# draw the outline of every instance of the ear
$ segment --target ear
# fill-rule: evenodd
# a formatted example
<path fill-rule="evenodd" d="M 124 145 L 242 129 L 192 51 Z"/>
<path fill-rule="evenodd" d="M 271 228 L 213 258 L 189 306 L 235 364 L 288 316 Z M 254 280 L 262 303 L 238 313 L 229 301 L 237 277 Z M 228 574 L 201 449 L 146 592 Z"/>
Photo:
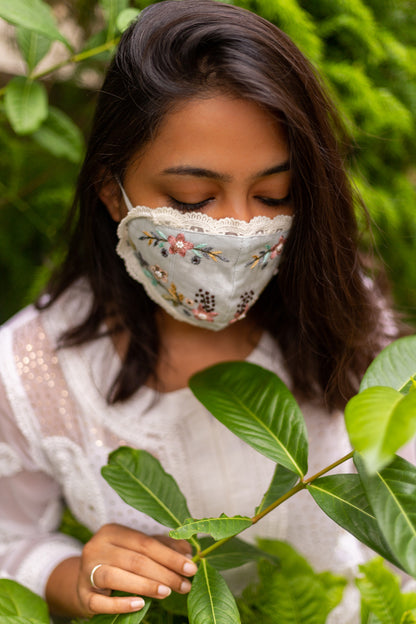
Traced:
<path fill-rule="evenodd" d="M 107 208 L 110 215 L 114 221 L 119 222 L 127 214 L 127 210 L 123 201 L 120 188 L 115 179 L 113 178 L 108 178 L 100 187 L 98 190 L 98 196 Z"/>

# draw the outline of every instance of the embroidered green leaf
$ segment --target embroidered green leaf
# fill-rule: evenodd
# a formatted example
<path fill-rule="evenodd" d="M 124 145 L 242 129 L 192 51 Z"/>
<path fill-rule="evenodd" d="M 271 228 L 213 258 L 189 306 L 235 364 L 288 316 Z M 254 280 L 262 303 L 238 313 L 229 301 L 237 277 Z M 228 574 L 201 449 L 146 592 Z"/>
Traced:
<path fill-rule="evenodd" d="M 252 522 L 249 517 L 237 516 L 229 517 L 224 514 L 217 518 L 213 518 L 197 519 L 189 518 L 184 522 L 182 526 L 170 531 L 169 535 L 175 539 L 188 539 L 195 535 L 200 533 L 205 534 L 210 534 L 216 540 L 222 539 L 228 537 L 233 536 L 251 526 Z"/>
<path fill-rule="evenodd" d="M 219 573 L 208 562 L 203 559 L 200 564 L 198 571 L 193 580 L 191 589 L 188 599 L 188 615 L 190 624 L 240 624 L 240 617 L 235 600 L 225 581 Z"/>
<path fill-rule="evenodd" d="M 158 522 L 170 528 L 181 526 L 190 515 L 185 499 L 173 477 L 166 473 L 158 460 L 149 453 L 143 450 L 137 450 L 127 447 L 121 447 L 109 455 L 109 463 L 101 469 L 102 475 L 124 501 L 136 509 L 150 516 Z"/>
<path fill-rule="evenodd" d="M 255 364 L 247 362 L 228 362 L 213 366 L 198 373 L 190 379 L 190 388 L 195 395 L 214 416 L 234 433 L 261 453 L 302 477 L 306 474 L 307 466 L 308 443 L 305 423 L 297 402 L 284 383 L 273 373 Z"/>
<path fill-rule="evenodd" d="M 158 230 L 156 230 L 157 233 L 160 237 L 162 239 L 165 241 L 167 241 L 167 237 L 166 236 L 162 231 Z"/>

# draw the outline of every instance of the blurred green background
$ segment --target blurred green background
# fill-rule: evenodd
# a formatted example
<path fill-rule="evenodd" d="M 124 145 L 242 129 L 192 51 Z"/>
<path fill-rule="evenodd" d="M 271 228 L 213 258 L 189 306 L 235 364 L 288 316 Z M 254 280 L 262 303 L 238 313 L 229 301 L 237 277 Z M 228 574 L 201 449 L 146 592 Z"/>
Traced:
<path fill-rule="evenodd" d="M 22 59 L 21 72 L 5 59 L 0 64 L 0 272 L 3 286 L 0 302 L 0 323 L 35 297 L 62 255 L 65 243 L 60 234 L 70 204 L 96 97 L 114 42 L 132 14 L 126 11 L 129 7 L 141 9 L 152 2 L 121 0 L 70 0 L 46 4 L 38 0 L 0 0 L 0 17 L 12 24 L 6 33 L 13 58 Z M 396 305 L 407 321 L 416 324 L 416 0 L 238 0 L 231 2 L 259 13 L 286 31 L 322 73 L 355 141 L 350 172 L 368 207 L 372 222 L 372 235 L 363 227 L 362 245 L 365 250 L 374 244 L 375 256 L 384 263 L 392 286 Z M 56 28 L 72 42 L 72 51 L 62 43 L 51 42 L 59 37 Z M 58 63 L 65 66 L 59 70 L 48 71 Z"/>

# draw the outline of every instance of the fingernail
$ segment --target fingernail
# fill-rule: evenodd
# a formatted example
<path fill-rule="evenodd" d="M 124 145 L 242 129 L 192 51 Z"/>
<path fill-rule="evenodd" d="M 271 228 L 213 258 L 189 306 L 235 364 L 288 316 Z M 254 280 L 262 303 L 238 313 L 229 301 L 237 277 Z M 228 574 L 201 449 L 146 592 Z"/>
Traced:
<path fill-rule="evenodd" d="M 192 575 L 196 574 L 196 573 L 198 569 L 195 563 L 191 562 L 188 562 L 184 564 L 183 568 L 183 572 L 186 574 Z"/>
<path fill-rule="evenodd" d="M 192 586 L 190 582 L 188 581 L 184 581 L 181 583 L 180 590 L 183 593 L 188 593 L 190 590 Z"/>
<path fill-rule="evenodd" d="M 165 597 L 169 596 L 171 593 L 171 589 L 168 587 L 163 585 L 159 585 L 158 588 L 158 595 Z"/>
<path fill-rule="evenodd" d="M 130 601 L 130 605 L 132 609 L 138 609 L 136 610 L 143 608 L 145 603 L 143 599 L 141 598 L 135 598 Z"/>

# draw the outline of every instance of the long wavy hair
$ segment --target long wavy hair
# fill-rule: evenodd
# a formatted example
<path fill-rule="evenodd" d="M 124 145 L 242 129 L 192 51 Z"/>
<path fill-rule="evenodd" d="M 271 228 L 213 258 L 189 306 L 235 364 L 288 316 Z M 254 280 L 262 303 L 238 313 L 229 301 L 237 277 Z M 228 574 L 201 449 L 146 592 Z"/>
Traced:
<path fill-rule="evenodd" d="M 156 321 L 156 305 L 148 298 L 141 284 L 130 278 L 116 252 L 116 225 L 98 195 L 99 186 L 110 176 L 122 179 L 130 160 L 153 139 L 162 120 L 179 101 L 225 93 L 257 103 L 284 124 L 288 137 L 292 175 L 291 192 L 295 218 L 278 275 L 270 283 L 250 313 L 279 343 L 296 388 L 308 396 L 324 397 L 329 405 L 342 405 L 357 389 L 361 374 L 388 338 L 381 296 L 366 276 L 357 247 L 358 237 L 353 194 L 344 165 L 349 144 L 337 113 L 312 66 L 286 34 L 261 17 L 244 9 L 211 0 L 169 0 L 148 6 L 123 35 L 100 92 L 88 148 L 79 178 L 72 214 L 72 236 L 66 258 L 49 283 L 49 300 L 37 307 L 50 306 L 76 279 L 87 278 L 94 300 L 88 316 L 61 337 L 61 346 L 80 344 L 99 337 L 103 321 L 112 316 L 119 321 L 110 331 L 129 330 L 129 347 L 108 397 L 109 403 L 127 399 L 155 373 L 160 345 Z"/>

